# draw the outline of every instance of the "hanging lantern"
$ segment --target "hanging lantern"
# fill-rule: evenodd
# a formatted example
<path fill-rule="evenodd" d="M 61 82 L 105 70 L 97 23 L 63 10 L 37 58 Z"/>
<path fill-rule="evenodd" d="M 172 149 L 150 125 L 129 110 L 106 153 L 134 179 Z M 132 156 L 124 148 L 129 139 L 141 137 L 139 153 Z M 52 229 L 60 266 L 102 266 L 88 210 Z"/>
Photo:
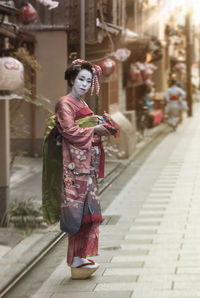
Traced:
<path fill-rule="evenodd" d="M 143 80 L 146 80 L 150 78 L 153 73 L 153 71 L 150 66 L 150 64 L 146 63 L 142 64 L 144 65 L 144 68 L 141 72 L 141 73 Z"/>
<path fill-rule="evenodd" d="M 15 59 L 11 57 L 1 57 L 0 60 L 0 91 L 7 91 L 11 92 L 18 89 L 23 86 L 24 80 L 24 69 L 23 64 L 16 59 Z"/>
<path fill-rule="evenodd" d="M 27 24 L 31 23 L 36 20 L 37 16 L 38 16 L 37 12 L 33 6 L 29 3 L 27 3 L 21 7 L 21 13 L 19 17 L 19 19 L 23 24 Z"/>
<path fill-rule="evenodd" d="M 149 87 L 153 87 L 155 84 L 149 77 L 146 81 L 145 79 L 145 84 L 149 86 Z"/>
<path fill-rule="evenodd" d="M 37 1 L 45 6 L 47 6 L 49 9 L 50 10 L 55 8 L 58 7 L 59 3 L 58 1 L 46 0 L 37 0 Z"/>
<path fill-rule="evenodd" d="M 123 62 L 130 56 L 131 52 L 131 51 L 125 48 L 120 48 L 118 49 L 114 52 L 112 54 L 113 57 L 117 60 L 121 62 Z"/>
<path fill-rule="evenodd" d="M 99 64 L 102 70 L 102 74 L 105 76 L 108 76 L 114 72 L 116 64 L 114 60 L 107 58 L 109 59 L 106 59 L 100 62 Z"/>
<path fill-rule="evenodd" d="M 173 68 L 175 71 L 181 71 L 185 70 L 186 67 L 185 64 L 181 63 L 176 63 Z"/>
<path fill-rule="evenodd" d="M 132 63 L 130 64 L 129 73 L 129 80 L 133 82 L 134 83 L 140 83 L 142 80 L 141 71 L 138 67 L 138 65 Z"/>

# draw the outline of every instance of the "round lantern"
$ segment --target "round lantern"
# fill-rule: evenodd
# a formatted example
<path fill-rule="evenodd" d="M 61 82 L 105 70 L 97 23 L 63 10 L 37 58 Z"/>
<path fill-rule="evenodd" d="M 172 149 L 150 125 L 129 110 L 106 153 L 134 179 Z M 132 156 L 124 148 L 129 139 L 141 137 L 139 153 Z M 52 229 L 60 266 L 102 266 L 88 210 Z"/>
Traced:
<path fill-rule="evenodd" d="M 138 68 L 136 64 L 132 64 L 131 62 L 129 70 L 129 80 L 135 83 L 137 83 L 141 82 L 142 78 L 141 74 L 141 70 Z"/>
<path fill-rule="evenodd" d="M 27 24 L 31 23 L 32 22 L 36 20 L 34 19 L 36 19 L 38 15 L 36 10 L 35 9 L 30 3 L 27 3 L 21 7 L 21 13 L 19 17 L 19 19 L 22 23 Z"/>
<path fill-rule="evenodd" d="M 185 64 L 181 63 L 176 63 L 173 68 L 174 68 L 175 71 L 181 71 L 185 69 Z"/>
<path fill-rule="evenodd" d="M 107 76 L 113 73 L 115 69 L 115 67 L 116 65 L 114 60 L 110 59 L 106 59 L 102 61 L 99 64 L 102 69 L 102 74 L 106 76 Z"/>
<path fill-rule="evenodd" d="M 24 78 L 24 69 L 23 64 L 16 59 L 15 59 L 11 57 L 3 57 L 1 58 L 0 59 L 0 91 L 13 91 L 23 86 Z"/>
<path fill-rule="evenodd" d="M 130 56 L 131 52 L 131 51 L 125 48 L 120 48 L 111 55 L 114 56 L 115 59 L 121 62 L 123 62 Z"/>

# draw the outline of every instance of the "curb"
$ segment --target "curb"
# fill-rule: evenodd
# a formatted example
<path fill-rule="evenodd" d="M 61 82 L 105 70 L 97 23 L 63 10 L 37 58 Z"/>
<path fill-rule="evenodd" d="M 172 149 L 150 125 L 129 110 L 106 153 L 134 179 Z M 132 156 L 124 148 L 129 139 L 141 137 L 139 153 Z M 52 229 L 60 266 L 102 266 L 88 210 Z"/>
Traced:
<path fill-rule="evenodd" d="M 8 290 L 10 288 L 27 272 L 46 254 L 46 249 L 50 250 L 57 239 L 62 238 L 62 233 L 64 237 L 64 232 L 58 231 L 54 228 L 53 230 L 43 233 L 35 233 L 23 240 L 6 254 L 4 258 L 3 256 L 0 261 L 0 297 L 4 296 Z"/>

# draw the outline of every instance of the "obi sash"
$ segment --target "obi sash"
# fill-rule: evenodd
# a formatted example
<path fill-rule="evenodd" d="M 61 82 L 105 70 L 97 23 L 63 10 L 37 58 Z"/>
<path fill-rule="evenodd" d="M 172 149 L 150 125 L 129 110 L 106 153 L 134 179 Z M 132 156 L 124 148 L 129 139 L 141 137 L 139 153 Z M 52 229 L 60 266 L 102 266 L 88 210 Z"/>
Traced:
<path fill-rule="evenodd" d="M 76 112 L 75 119 L 75 121 L 81 118 L 83 118 L 87 116 L 91 116 L 94 115 L 94 114 L 88 106 L 84 106 L 86 107 L 82 108 Z"/>
<path fill-rule="evenodd" d="M 170 96 L 170 100 L 174 101 L 179 100 L 180 94 L 174 94 Z"/>

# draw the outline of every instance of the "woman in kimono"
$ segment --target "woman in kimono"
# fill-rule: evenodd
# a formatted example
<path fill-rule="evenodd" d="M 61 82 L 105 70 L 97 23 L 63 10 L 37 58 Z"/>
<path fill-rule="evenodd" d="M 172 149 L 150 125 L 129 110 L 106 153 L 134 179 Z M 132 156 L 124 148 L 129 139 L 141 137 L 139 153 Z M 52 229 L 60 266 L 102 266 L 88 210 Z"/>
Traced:
<path fill-rule="evenodd" d="M 180 120 L 181 112 L 181 111 L 186 110 L 187 110 L 187 104 L 185 100 L 186 93 L 185 92 L 183 89 L 177 86 L 177 82 L 176 79 L 172 79 L 171 83 L 171 87 L 167 89 L 168 90 L 164 93 L 164 97 L 166 101 L 165 113 L 168 115 L 168 120 L 167 120 L 169 124 L 173 129 L 175 131 Z"/>
<path fill-rule="evenodd" d="M 89 127 L 82 128 L 78 123 L 90 116 L 94 115 L 83 99 L 82 96 L 88 92 L 90 88 L 93 90 L 95 84 L 97 96 L 99 92 L 98 77 L 101 73 L 101 69 L 98 65 L 93 66 L 89 63 L 77 58 L 65 72 L 65 78 L 71 88 L 71 92 L 67 95 L 60 98 L 57 102 L 55 107 L 56 123 L 56 130 L 53 134 L 57 140 L 57 144 L 62 144 L 62 185 L 61 196 L 60 229 L 68 234 L 68 245 L 67 262 L 71 269 L 72 279 L 85 279 L 98 269 L 99 265 L 93 261 L 86 258 L 88 255 L 97 256 L 98 252 L 99 225 L 102 221 L 102 217 L 98 195 L 98 184 L 97 179 L 103 177 L 104 163 L 104 154 L 100 139 L 101 137 L 110 135 L 110 131 L 103 124 L 99 125 L 90 123 Z M 49 216 L 48 197 L 53 191 L 52 189 L 43 196 L 44 207 L 46 216 Z M 56 175 L 55 180 L 60 175 Z"/>

